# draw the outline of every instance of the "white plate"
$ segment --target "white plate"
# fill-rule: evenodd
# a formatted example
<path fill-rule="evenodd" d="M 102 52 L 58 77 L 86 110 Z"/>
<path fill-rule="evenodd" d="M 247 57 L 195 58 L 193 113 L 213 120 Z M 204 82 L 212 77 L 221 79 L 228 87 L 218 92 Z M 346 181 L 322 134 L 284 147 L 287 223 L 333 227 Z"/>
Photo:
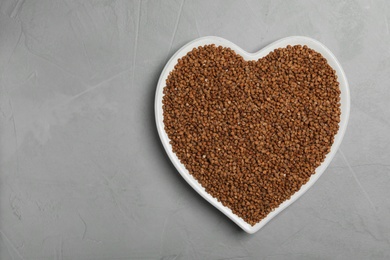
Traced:
<path fill-rule="evenodd" d="M 169 157 L 176 168 L 182 176 L 201 196 L 227 216 L 245 231 L 251 234 L 255 233 L 273 218 L 304 194 L 320 177 L 330 163 L 342 141 L 347 125 L 350 109 L 350 96 L 348 84 L 345 74 L 340 64 L 332 53 L 321 43 L 313 39 L 306 37 L 296 36 L 284 38 L 273 43 L 255 53 L 248 53 L 236 45 L 229 41 L 219 37 L 209 36 L 196 39 L 190 42 L 184 46 L 173 55 L 166 65 L 161 75 L 157 86 L 155 100 L 155 115 L 158 132 L 163 145 Z M 341 96 L 341 118 L 339 131 L 336 135 L 330 152 L 326 157 L 324 161 L 316 170 L 316 172 L 305 185 L 288 200 L 284 202 L 256 225 L 252 226 L 236 215 L 228 208 L 224 206 L 208 193 L 205 190 L 192 175 L 190 175 L 184 165 L 180 162 L 169 143 L 169 139 L 164 129 L 162 104 L 163 94 L 163 89 L 166 84 L 166 80 L 171 70 L 173 70 L 179 58 L 184 56 L 195 47 L 212 44 L 229 47 L 246 60 L 257 60 L 265 56 L 275 49 L 289 45 L 306 45 L 310 48 L 322 54 L 327 60 L 330 66 L 335 69 L 340 84 Z"/>

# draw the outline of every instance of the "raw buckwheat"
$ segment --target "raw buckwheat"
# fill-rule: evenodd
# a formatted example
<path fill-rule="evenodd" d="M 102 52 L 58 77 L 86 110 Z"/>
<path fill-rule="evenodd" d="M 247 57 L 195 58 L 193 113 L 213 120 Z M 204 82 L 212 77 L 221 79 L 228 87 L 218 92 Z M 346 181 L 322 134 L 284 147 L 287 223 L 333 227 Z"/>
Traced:
<path fill-rule="evenodd" d="M 212 45 L 207 45 L 194 49 L 180 59 L 166 81 L 163 100 L 163 112 L 165 129 L 175 154 L 193 177 L 204 187 L 206 191 L 251 225 L 255 225 L 283 202 L 288 199 L 306 183 L 315 170 L 324 160 L 332 145 L 335 135 L 339 129 L 340 113 L 340 90 L 336 74 L 322 55 L 307 47 L 299 45 L 276 49 L 265 57 L 255 61 L 246 61 L 229 48 Z"/>

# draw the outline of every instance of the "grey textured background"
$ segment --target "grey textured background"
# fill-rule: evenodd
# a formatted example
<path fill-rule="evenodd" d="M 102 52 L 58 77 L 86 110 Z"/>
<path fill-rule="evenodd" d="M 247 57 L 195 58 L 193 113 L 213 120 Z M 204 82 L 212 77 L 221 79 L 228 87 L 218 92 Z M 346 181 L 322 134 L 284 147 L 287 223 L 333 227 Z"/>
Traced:
<path fill-rule="evenodd" d="M 390 28 L 390 5 L 388 1 L 205 1 L 85 1 L 69 0 L 23 1 L 1 0 L 0 8 L 0 259 L 274 259 L 390 259 L 390 253 Z M 294 35 L 305 35 L 319 40 L 334 52 L 343 66 L 350 83 L 352 104 L 349 126 L 340 150 L 328 169 L 312 189 L 255 235 L 246 234 L 204 200 L 186 184 L 171 164 L 162 148 L 155 129 L 153 105 L 157 80 L 168 58 L 182 45 L 198 37 L 208 35 L 221 36 L 252 52 L 282 37 Z"/>

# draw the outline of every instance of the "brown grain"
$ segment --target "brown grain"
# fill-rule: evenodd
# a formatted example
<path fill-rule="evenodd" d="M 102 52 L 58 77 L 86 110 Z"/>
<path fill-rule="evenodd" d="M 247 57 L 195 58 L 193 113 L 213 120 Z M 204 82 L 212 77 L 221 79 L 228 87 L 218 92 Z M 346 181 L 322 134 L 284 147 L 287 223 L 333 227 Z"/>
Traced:
<path fill-rule="evenodd" d="M 277 49 L 258 61 L 246 61 L 230 49 L 211 45 L 196 48 L 180 59 L 166 81 L 163 100 L 164 125 L 174 152 L 192 176 L 204 187 L 206 191 L 251 225 L 256 224 L 297 191 L 306 183 L 329 151 L 339 127 L 340 115 L 340 92 L 336 74 L 322 55 L 305 46 L 296 45 Z"/>

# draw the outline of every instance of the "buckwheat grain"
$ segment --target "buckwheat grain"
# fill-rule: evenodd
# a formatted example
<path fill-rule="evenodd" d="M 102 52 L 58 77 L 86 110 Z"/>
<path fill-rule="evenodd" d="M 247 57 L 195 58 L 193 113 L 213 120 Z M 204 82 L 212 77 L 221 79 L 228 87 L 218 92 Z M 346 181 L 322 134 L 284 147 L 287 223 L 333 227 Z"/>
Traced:
<path fill-rule="evenodd" d="M 246 61 L 230 49 L 212 45 L 206 45 L 194 49 L 180 59 L 166 81 L 163 100 L 163 111 L 165 130 L 169 138 L 174 152 L 192 176 L 204 187 L 206 191 L 251 225 L 255 225 L 283 202 L 288 199 L 306 183 L 329 152 L 339 127 L 340 117 L 340 90 L 336 74 L 322 55 L 307 47 L 299 45 L 276 49 L 265 57 L 255 61 Z"/>

